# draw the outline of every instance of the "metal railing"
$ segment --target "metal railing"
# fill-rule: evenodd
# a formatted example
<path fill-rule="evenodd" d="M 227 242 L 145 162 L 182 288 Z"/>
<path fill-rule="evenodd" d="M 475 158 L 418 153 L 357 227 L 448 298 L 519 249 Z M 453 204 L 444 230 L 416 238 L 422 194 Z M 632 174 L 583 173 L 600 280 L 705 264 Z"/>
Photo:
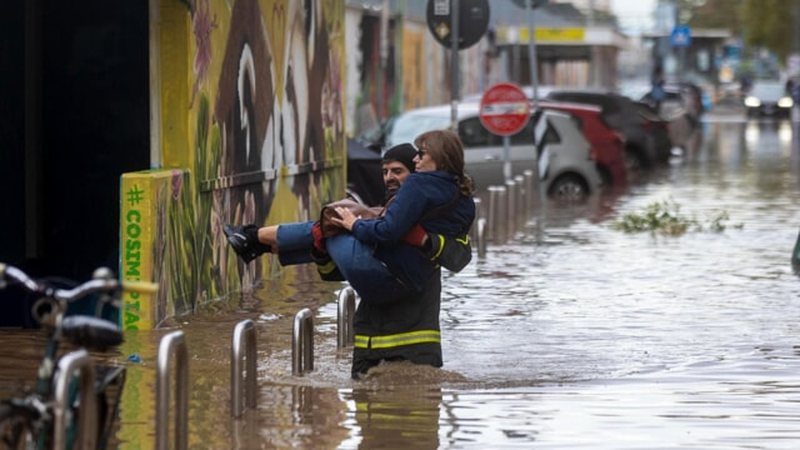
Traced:
<path fill-rule="evenodd" d="M 310 309 L 304 308 L 298 312 L 295 316 L 293 324 L 292 347 L 292 374 L 295 376 L 300 376 L 309 371 L 313 371 L 314 365 L 313 330 L 313 315 Z"/>
<path fill-rule="evenodd" d="M 257 408 L 257 375 L 256 368 L 257 357 L 256 346 L 257 339 L 254 321 L 248 319 L 240 322 L 235 327 L 232 340 L 231 355 L 231 413 L 234 418 L 239 418 L 243 414 L 245 406 L 251 409 Z M 243 378 L 246 373 L 246 379 Z"/>
<path fill-rule="evenodd" d="M 357 294 L 353 288 L 348 286 L 342 289 L 338 295 L 337 332 L 337 349 L 341 349 L 352 346 L 354 343 L 353 323 L 356 305 Z"/>
<path fill-rule="evenodd" d="M 55 399 L 54 412 L 54 422 L 53 449 L 66 449 L 67 435 L 66 425 L 68 411 L 71 406 L 69 394 L 72 374 L 79 369 L 80 385 L 80 414 L 78 414 L 78 439 L 74 449 L 96 449 L 98 415 L 94 384 L 95 380 L 94 365 L 87 351 L 82 349 L 64 355 L 59 361 L 56 377 L 53 382 Z"/>
<path fill-rule="evenodd" d="M 157 360 L 156 399 L 156 449 L 161 450 L 166 450 L 168 446 L 169 423 L 170 363 L 174 354 L 176 374 L 175 381 L 175 430 L 174 449 L 183 450 L 187 448 L 188 425 L 188 356 L 183 331 L 175 331 L 164 336 L 160 341 Z"/>

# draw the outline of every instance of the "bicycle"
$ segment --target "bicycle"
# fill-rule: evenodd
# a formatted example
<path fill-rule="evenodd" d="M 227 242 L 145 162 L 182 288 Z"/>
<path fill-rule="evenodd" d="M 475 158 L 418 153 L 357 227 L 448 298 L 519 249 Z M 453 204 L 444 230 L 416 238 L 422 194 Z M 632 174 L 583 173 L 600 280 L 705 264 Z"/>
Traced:
<path fill-rule="evenodd" d="M 120 294 L 124 290 L 154 293 L 155 284 L 139 282 L 120 282 L 108 268 L 98 268 L 90 280 L 70 289 L 56 287 L 52 282 L 33 279 L 18 268 L 0 263 L 0 289 L 10 282 L 19 283 L 27 292 L 42 296 L 33 304 L 32 314 L 47 332 L 45 353 L 39 364 L 36 385 L 32 392 L 22 396 L 0 400 L 0 443 L 11 449 L 69 449 L 82 442 L 81 448 L 106 448 L 118 414 L 118 408 L 126 372 L 124 367 L 91 364 L 91 374 L 80 379 L 82 383 L 89 379 L 95 386 L 87 384 L 78 385 L 74 375 L 68 385 L 59 384 L 68 378 L 57 372 L 59 368 L 72 373 L 72 363 L 84 364 L 89 360 L 88 351 L 106 351 L 123 343 L 123 334 L 118 324 L 99 317 L 104 305 L 121 306 Z M 94 316 L 84 315 L 65 315 L 69 304 L 95 293 L 99 294 Z M 64 342 L 78 346 L 78 350 L 59 356 L 59 349 Z M 66 390 L 66 399 L 62 398 Z"/>

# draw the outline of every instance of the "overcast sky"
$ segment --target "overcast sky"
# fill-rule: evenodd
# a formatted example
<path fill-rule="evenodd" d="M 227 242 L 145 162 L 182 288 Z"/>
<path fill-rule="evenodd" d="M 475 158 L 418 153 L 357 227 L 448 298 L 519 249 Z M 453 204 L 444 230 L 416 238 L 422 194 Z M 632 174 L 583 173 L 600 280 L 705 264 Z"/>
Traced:
<path fill-rule="evenodd" d="M 620 16 L 633 15 L 639 15 L 641 16 L 650 15 L 655 8 L 656 0 L 611 0 L 612 9 Z"/>
<path fill-rule="evenodd" d="M 618 18 L 621 26 L 625 29 L 641 31 L 650 27 L 653 22 L 652 16 L 657 0 L 611 0 L 612 10 Z"/>

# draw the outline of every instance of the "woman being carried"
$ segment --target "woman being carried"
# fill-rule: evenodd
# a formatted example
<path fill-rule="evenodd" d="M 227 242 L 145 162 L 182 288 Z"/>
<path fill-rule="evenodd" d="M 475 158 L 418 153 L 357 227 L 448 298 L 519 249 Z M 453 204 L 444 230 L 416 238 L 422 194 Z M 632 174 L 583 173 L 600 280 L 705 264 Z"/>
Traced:
<path fill-rule="evenodd" d="M 331 220 L 352 233 L 326 238 L 327 251 L 345 277 L 365 302 L 386 302 L 395 300 L 412 293 L 420 293 L 429 278 L 439 273 L 435 265 L 416 248 L 403 244 L 404 236 L 418 223 L 428 233 L 433 233 L 452 238 L 463 236 L 468 232 L 475 217 L 475 205 L 472 197 L 473 187 L 471 179 L 464 171 L 464 147 L 456 134 L 447 130 L 435 130 L 421 134 L 414 142 L 419 151 L 414 159 L 416 173 L 410 174 L 387 207 L 383 216 L 373 219 L 360 219 L 345 208 L 336 209 L 340 216 Z"/>

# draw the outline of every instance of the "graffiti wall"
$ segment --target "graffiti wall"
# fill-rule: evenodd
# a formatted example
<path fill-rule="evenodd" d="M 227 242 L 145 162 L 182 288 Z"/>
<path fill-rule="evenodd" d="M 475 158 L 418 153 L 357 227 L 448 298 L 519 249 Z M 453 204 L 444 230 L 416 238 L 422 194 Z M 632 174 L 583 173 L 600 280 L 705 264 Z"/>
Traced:
<path fill-rule="evenodd" d="M 155 305 L 148 305 L 136 323 L 156 325 L 171 314 L 181 315 L 206 302 L 218 300 L 233 292 L 248 291 L 262 278 L 279 274 L 278 261 L 266 256 L 245 267 L 228 248 L 222 229 L 225 223 L 258 225 L 315 218 L 321 204 L 342 197 L 345 185 L 344 82 L 344 0 L 160 0 L 159 10 L 151 13 L 151 116 L 160 118 L 152 131 L 156 170 L 123 176 L 121 231 L 122 272 L 128 276 L 125 252 L 126 236 L 131 204 L 126 207 L 126 190 L 147 186 L 148 208 L 143 209 L 142 221 L 151 224 L 152 236 L 140 244 L 144 259 L 152 262 L 152 279 L 163 285 Z"/>
<path fill-rule="evenodd" d="M 398 53 L 400 60 L 398 65 L 401 69 L 397 77 L 402 80 L 402 111 L 429 105 L 445 104 L 451 101 L 451 84 L 450 67 L 452 63 L 450 49 L 444 47 L 436 41 L 425 24 L 407 20 L 403 24 Z M 487 73 L 485 61 L 486 43 L 482 41 L 459 52 L 460 86 L 460 95 L 481 93 L 486 86 Z"/>

